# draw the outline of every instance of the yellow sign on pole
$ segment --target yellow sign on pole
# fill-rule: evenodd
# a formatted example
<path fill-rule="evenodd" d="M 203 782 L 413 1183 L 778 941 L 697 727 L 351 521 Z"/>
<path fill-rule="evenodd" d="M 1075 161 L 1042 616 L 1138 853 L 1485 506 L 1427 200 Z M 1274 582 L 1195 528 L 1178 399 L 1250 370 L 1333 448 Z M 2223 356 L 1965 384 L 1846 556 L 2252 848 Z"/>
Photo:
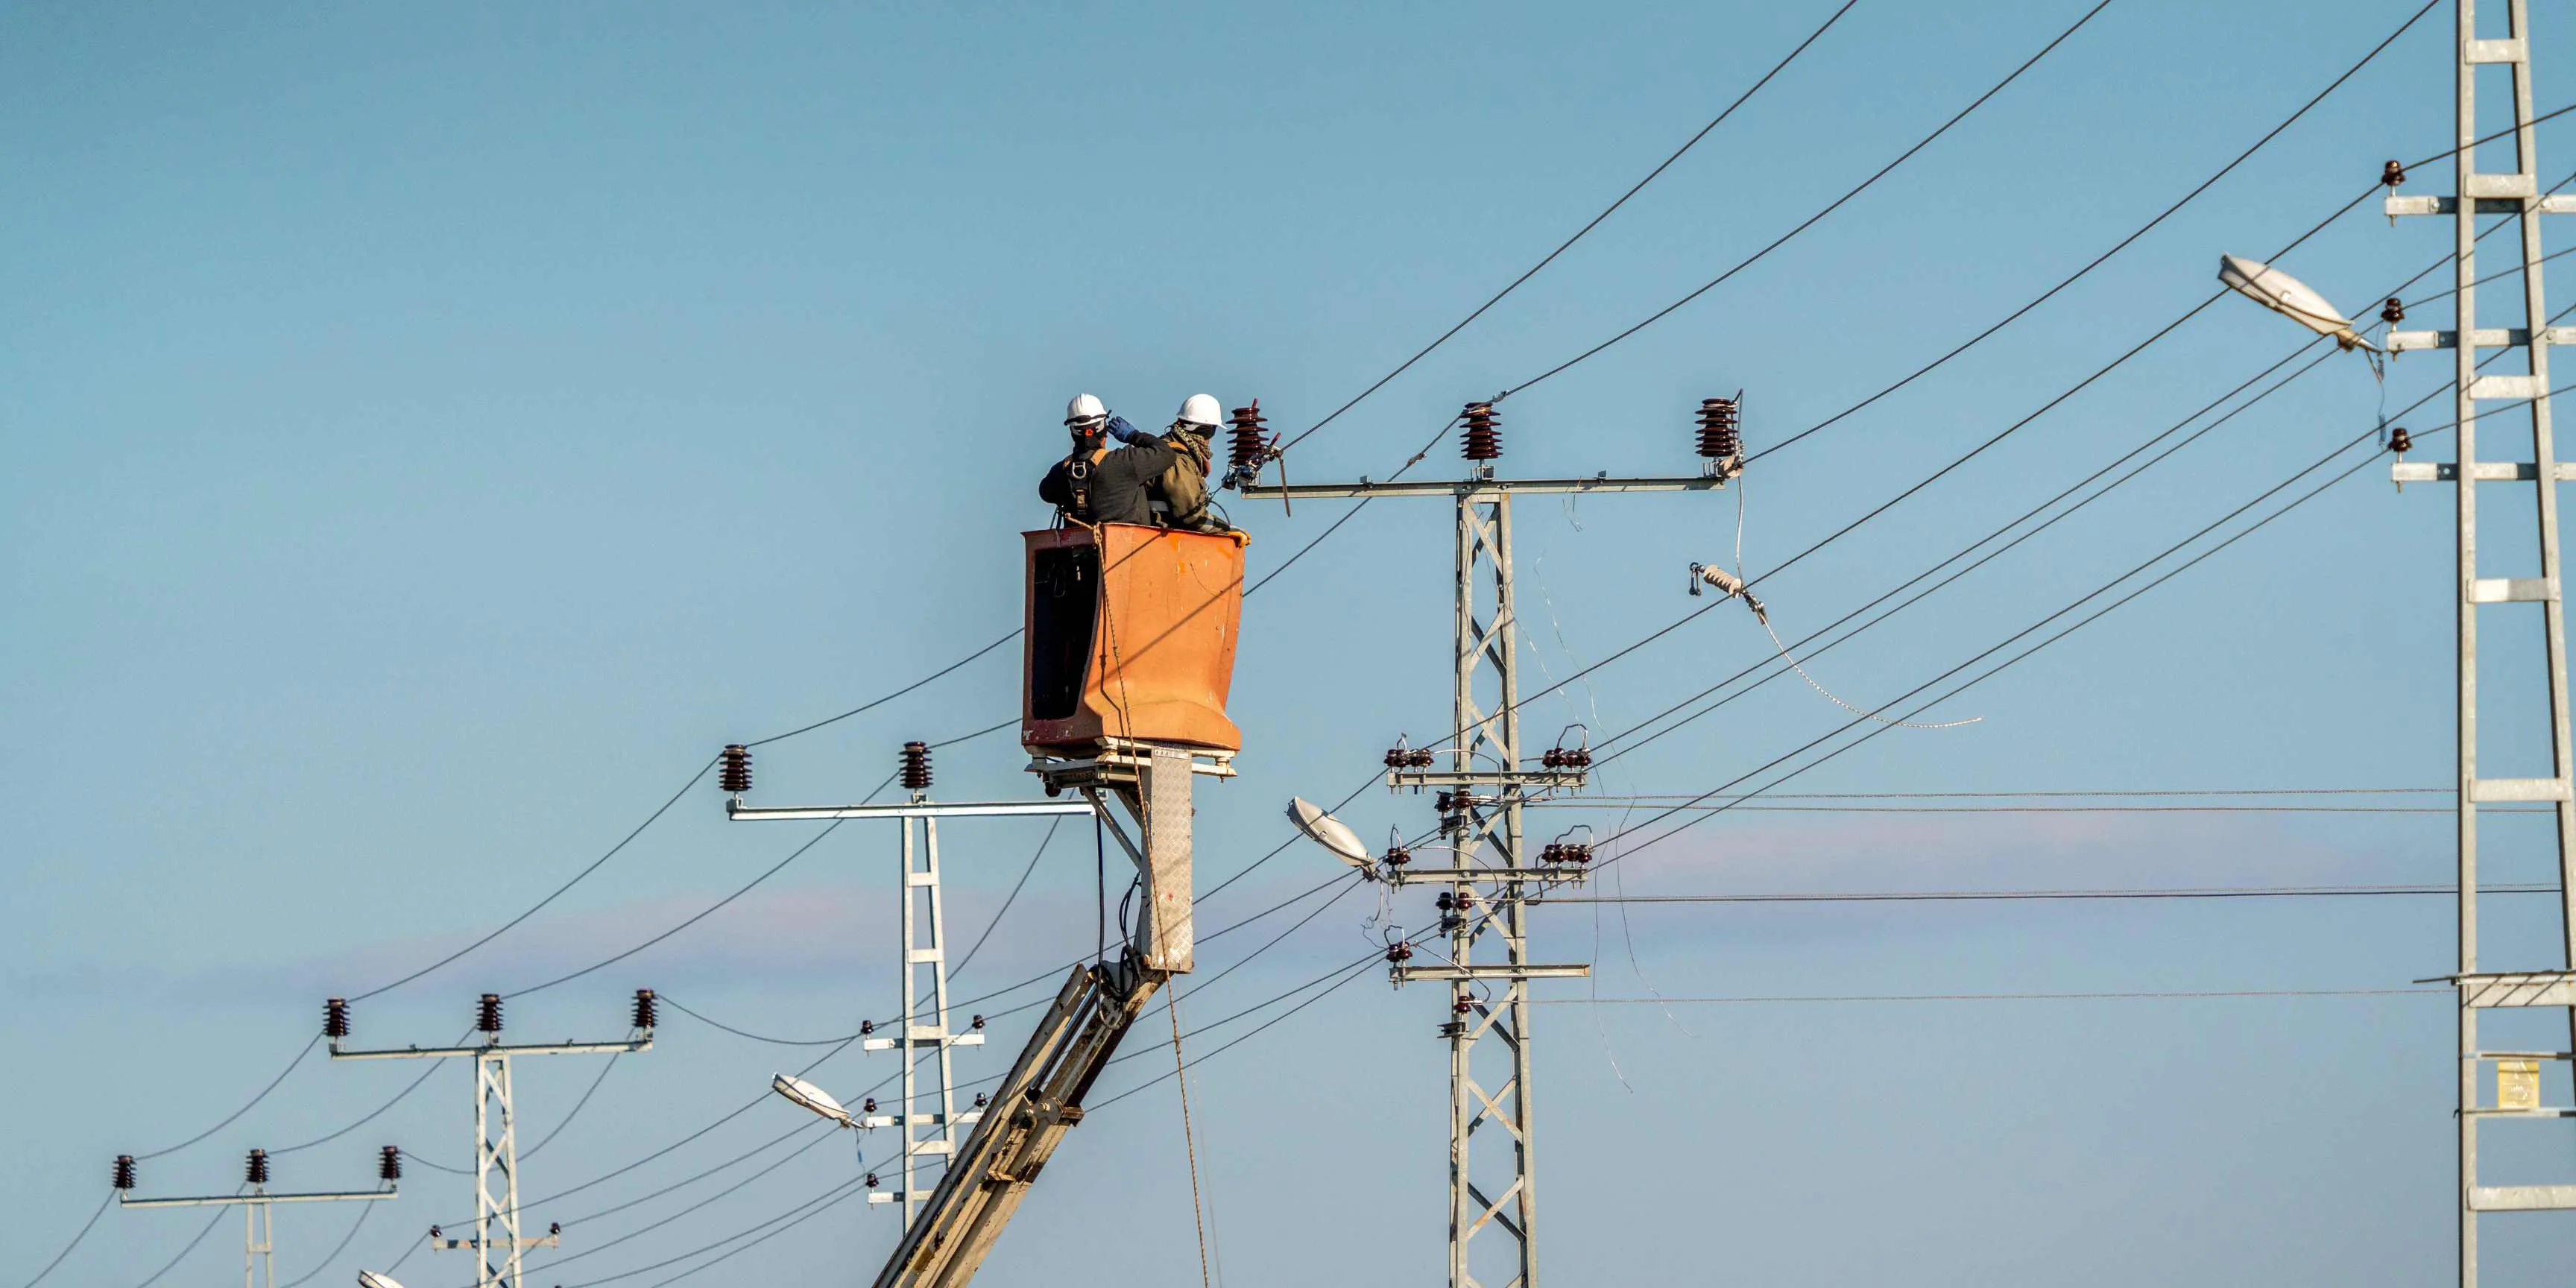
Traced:
<path fill-rule="evenodd" d="M 2504 1059 L 2497 1061 L 2497 1108 L 2512 1110 L 2529 1110 L 2539 1108 L 2539 1061 L 2527 1059 Z"/>

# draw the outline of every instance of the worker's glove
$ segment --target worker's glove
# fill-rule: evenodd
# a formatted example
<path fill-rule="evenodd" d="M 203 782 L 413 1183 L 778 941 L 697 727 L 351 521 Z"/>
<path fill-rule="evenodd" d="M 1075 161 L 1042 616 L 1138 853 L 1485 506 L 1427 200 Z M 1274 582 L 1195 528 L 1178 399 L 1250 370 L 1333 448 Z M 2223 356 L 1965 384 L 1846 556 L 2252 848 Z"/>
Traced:
<path fill-rule="evenodd" d="M 1156 436 L 1137 429 L 1120 416 L 1112 414 L 1106 422 L 1107 433 L 1119 442 L 1134 445 L 1157 441 Z"/>

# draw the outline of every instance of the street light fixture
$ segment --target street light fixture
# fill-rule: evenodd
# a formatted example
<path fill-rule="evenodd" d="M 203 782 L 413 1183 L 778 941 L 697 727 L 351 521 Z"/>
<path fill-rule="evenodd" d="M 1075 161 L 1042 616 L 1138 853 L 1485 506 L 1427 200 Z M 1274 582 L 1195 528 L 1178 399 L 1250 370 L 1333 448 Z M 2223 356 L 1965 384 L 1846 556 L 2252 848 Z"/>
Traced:
<path fill-rule="evenodd" d="M 1352 829 L 1319 807 L 1301 798 L 1292 798 L 1287 808 L 1288 817 L 1302 834 L 1322 846 L 1371 880 L 1378 879 L 1374 864 L 1375 857 Z"/>
<path fill-rule="evenodd" d="M 2221 255 L 2220 283 L 2322 335 L 2332 337 L 2343 350 L 2359 348 L 2375 353 L 2385 352 L 2358 333 L 2353 324 L 2311 287 L 2284 272 L 2263 263 L 2231 255 Z"/>

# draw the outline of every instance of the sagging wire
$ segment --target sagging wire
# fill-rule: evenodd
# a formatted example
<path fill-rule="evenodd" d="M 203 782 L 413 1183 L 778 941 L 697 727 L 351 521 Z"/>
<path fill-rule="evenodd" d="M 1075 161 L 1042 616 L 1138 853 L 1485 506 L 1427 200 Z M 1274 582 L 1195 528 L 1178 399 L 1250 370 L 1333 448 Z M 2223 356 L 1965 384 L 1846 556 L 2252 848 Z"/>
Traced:
<path fill-rule="evenodd" d="M 1739 473 L 1735 478 L 1738 507 L 1734 554 L 1734 573 L 1713 564 L 1691 563 L 1689 590 L 1695 596 L 1702 594 L 1702 585 L 1717 589 L 1722 599 L 1741 598 L 1775 646 L 1776 653 L 1819 695 L 1846 711 L 1890 727 L 1924 730 L 1950 729 L 1981 722 L 1982 716 L 1943 722 L 1914 722 L 1892 719 L 1846 701 L 1821 684 L 1791 652 L 1769 620 L 1766 606 L 1750 591 L 1750 584 L 1741 573 L 1745 508 L 1743 476 Z"/>

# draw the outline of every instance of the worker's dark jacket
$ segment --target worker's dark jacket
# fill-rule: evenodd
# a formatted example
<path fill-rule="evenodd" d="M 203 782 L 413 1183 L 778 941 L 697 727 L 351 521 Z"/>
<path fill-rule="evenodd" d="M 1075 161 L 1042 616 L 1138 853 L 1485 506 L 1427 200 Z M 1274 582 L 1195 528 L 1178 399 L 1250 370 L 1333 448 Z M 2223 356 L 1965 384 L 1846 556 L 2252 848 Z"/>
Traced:
<path fill-rule="evenodd" d="M 1173 449 L 1158 441 L 1118 448 L 1096 462 L 1082 456 L 1059 462 L 1046 474 L 1038 489 L 1040 497 L 1076 519 L 1086 523 L 1120 523 L 1148 525 L 1154 522 L 1148 489 L 1176 459 Z M 1071 466 L 1087 465 L 1087 478 L 1075 478 Z M 1087 506 L 1077 504 L 1078 499 L 1087 499 Z"/>

